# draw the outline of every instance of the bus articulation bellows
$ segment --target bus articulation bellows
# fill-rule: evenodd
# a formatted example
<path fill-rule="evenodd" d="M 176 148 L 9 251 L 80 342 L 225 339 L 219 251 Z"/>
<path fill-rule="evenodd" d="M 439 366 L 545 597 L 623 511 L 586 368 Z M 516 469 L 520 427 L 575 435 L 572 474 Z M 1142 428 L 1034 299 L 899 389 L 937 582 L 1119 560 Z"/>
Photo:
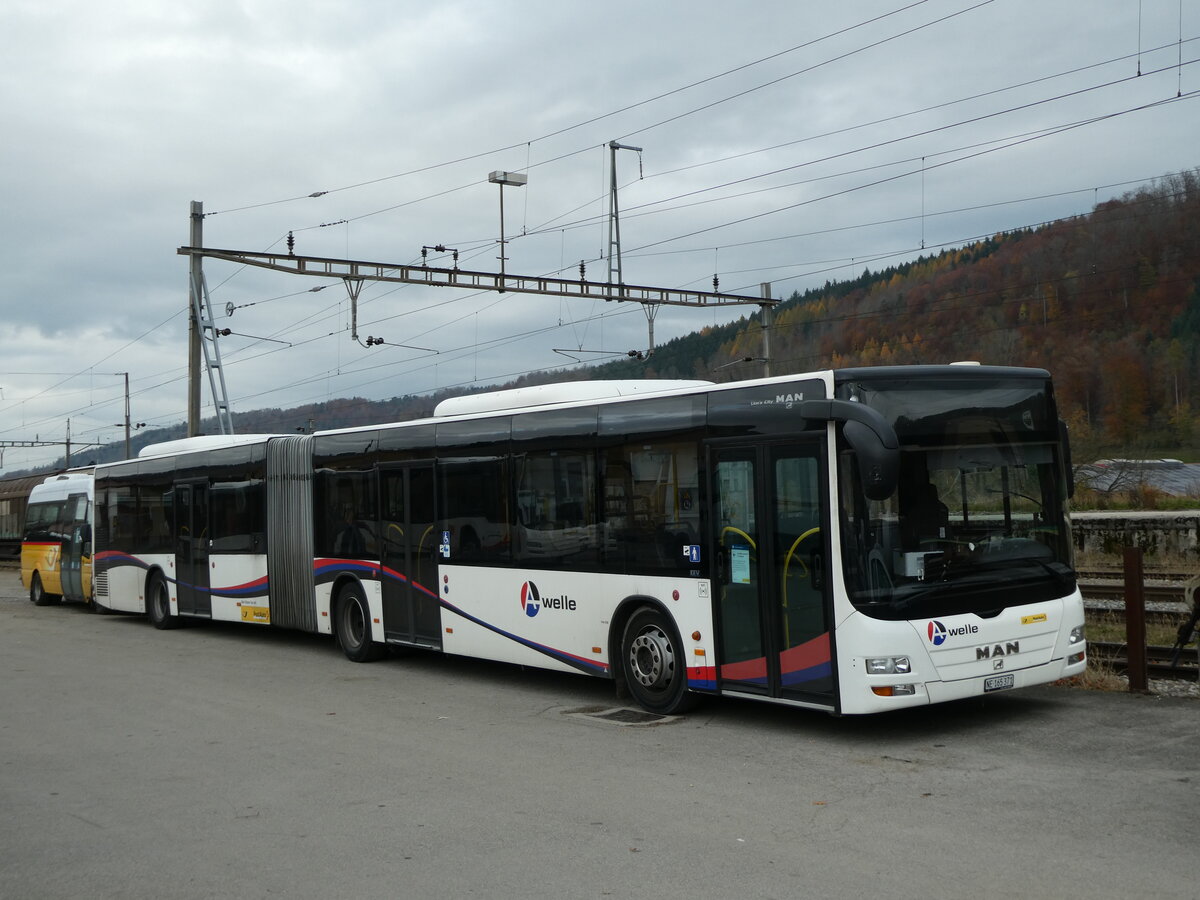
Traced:
<path fill-rule="evenodd" d="M 396 645 L 614 678 L 648 711 L 675 714 L 706 693 L 737 695 L 845 714 L 867 713 L 1018 688 L 1080 673 L 1087 663 L 1082 600 L 1076 585 L 1066 505 L 1071 483 L 1066 432 L 1057 415 L 1050 377 L 1044 370 L 954 365 L 835 370 L 731 384 L 659 381 L 577 382 L 454 398 L 420 421 L 315 433 L 201 438 L 145 448 L 138 459 L 96 468 L 96 599 L 110 609 L 144 613 L 161 629 L 191 618 L 231 620 L 333 635 L 351 661 L 372 660 Z"/>

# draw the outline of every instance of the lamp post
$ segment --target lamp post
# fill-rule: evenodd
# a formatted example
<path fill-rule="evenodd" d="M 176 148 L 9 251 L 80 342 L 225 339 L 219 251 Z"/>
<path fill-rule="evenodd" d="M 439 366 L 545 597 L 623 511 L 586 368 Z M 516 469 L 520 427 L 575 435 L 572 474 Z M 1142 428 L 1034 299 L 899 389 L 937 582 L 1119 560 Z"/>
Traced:
<path fill-rule="evenodd" d="M 505 246 L 504 213 L 503 190 L 504 186 L 521 187 L 527 184 L 528 176 L 524 174 L 497 170 L 490 173 L 487 180 L 500 186 L 500 274 L 501 285 L 499 290 L 504 291 L 503 285 L 505 274 Z"/>

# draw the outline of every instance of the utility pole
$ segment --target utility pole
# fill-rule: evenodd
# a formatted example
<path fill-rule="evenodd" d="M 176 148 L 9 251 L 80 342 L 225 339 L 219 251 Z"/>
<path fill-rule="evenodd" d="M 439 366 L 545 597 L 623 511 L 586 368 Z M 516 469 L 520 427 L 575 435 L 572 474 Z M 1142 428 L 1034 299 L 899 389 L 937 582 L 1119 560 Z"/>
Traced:
<path fill-rule="evenodd" d="M 763 377 L 766 378 L 771 376 L 770 363 L 771 356 L 769 335 L 773 322 L 772 302 L 763 302 L 760 306 L 762 337 Z M 764 282 L 760 284 L 761 295 L 764 301 L 771 301 L 771 283 Z"/>
<path fill-rule="evenodd" d="M 125 430 L 125 459 L 128 460 L 131 456 L 131 426 L 130 403 L 129 380 L 129 373 L 125 371 L 124 375 L 125 403 L 124 428 Z"/>
<path fill-rule="evenodd" d="M 610 204 L 609 237 L 609 272 L 608 283 L 620 286 L 624 284 L 622 268 L 619 218 L 618 185 L 616 170 L 616 151 L 622 149 L 642 153 L 642 148 L 624 145 L 612 140 L 609 144 L 610 152 Z"/>
<path fill-rule="evenodd" d="M 201 420 L 199 374 L 201 352 L 203 351 L 219 430 L 221 434 L 233 434 L 233 427 L 217 338 L 219 333 L 213 321 L 211 302 L 204 278 L 201 259 L 194 255 L 190 261 L 189 310 L 188 437 L 199 435 Z M 190 222 L 192 240 L 202 240 L 203 204 L 192 200 Z M 291 241 L 289 232 L 289 249 Z"/>
<path fill-rule="evenodd" d="M 620 294 L 616 299 L 624 300 L 624 283 L 622 265 L 619 218 L 618 185 L 616 170 L 616 150 L 629 150 L 641 154 L 643 148 L 620 144 L 612 140 L 609 144 L 610 152 L 610 196 L 609 247 L 608 251 L 609 261 L 608 284 L 617 286 Z M 648 324 L 648 355 L 654 352 L 654 321 L 660 306 L 653 303 L 642 303 Z"/>
<path fill-rule="evenodd" d="M 131 418 L 130 396 L 129 383 L 129 372 L 113 374 L 124 376 L 125 390 L 125 411 L 124 420 L 125 452 L 124 459 L 131 459 L 131 431 L 136 428 L 139 429 L 145 426 L 145 422 L 132 423 Z M 117 427 L 120 427 L 122 423 L 117 423 Z"/>
<path fill-rule="evenodd" d="M 200 326 L 196 315 L 201 303 L 200 293 L 203 275 L 201 256 L 193 254 L 190 258 L 189 287 L 188 403 L 188 437 L 199 435 L 200 421 L 200 379 L 199 375 L 201 347 Z M 190 236 L 191 246 L 203 247 L 203 204 L 199 201 L 191 201 Z"/>

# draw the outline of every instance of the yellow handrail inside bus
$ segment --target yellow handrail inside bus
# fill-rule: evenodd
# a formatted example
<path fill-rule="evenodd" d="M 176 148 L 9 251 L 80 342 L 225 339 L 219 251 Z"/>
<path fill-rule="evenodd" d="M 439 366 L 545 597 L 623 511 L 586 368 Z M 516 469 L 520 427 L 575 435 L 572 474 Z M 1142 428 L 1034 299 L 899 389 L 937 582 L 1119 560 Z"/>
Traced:
<path fill-rule="evenodd" d="M 794 541 L 785 557 L 785 562 L 782 573 L 782 582 L 781 586 L 784 632 L 784 641 L 785 647 L 790 647 L 790 625 L 787 614 L 788 610 L 787 588 L 788 578 L 788 572 L 792 558 L 797 548 L 804 540 L 820 531 L 820 527 L 816 526 L 804 532 Z M 809 571 L 803 560 L 799 561 L 804 570 L 801 578 L 807 577 Z"/>
<path fill-rule="evenodd" d="M 732 532 L 744 538 L 750 545 L 752 549 L 757 550 L 756 543 L 746 532 L 733 526 L 726 526 L 722 528 L 720 535 L 720 541 L 723 547 L 725 540 L 725 536 L 727 532 Z"/>
<path fill-rule="evenodd" d="M 801 542 L 810 536 L 820 531 L 820 527 L 816 526 L 804 532 L 794 541 L 785 558 L 785 564 L 783 570 L 784 585 L 786 586 L 788 571 L 792 557 Z M 803 560 L 799 560 L 804 570 L 802 577 L 806 577 L 808 573 L 808 569 Z"/>

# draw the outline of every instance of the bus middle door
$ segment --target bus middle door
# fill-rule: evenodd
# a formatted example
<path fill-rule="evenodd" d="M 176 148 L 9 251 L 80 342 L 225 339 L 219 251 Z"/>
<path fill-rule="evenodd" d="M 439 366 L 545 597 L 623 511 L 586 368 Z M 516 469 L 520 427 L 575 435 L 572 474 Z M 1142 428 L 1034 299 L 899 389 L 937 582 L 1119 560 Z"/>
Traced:
<path fill-rule="evenodd" d="M 435 506 L 435 470 L 433 462 L 405 464 L 380 468 L 380 558 L 385 634 L 390 641 L 436 648 L 441 647 L 441 622 L 437 580 L 437 552 L 439 544 Z"/>
<path fill-rule="evenodd" d="M 176 593 L 180 614 L 211 616 L 211 601 L 209 571 L 208 485 L 206 481 L 178 483 L 174 486 Z"/>

